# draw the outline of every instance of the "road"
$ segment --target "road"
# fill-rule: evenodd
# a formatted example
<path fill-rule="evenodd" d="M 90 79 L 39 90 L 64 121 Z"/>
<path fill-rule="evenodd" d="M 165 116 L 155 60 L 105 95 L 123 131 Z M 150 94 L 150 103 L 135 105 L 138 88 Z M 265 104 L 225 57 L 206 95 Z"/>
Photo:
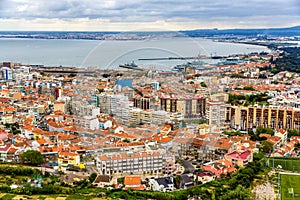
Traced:
<path fill-rule="evenodd" d="M 181 162 L 186 172 L 187 171 L 194 172 L 195 170 L 195 169 L 191 163 L 185 160 L 181 160 Z"/>

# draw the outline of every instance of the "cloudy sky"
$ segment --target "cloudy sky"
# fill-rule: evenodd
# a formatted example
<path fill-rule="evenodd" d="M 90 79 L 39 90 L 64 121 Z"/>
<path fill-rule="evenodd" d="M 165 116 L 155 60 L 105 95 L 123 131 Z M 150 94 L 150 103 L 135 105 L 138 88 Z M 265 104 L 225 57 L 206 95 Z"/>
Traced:
<path fill-rule="evenodd" d="M 300 25 L 300 0 L 0 0 L 0 30 L 75 30 L 98 31 L 130 31 L 153 30 L 178 30 L 212 28 L 218 28 L 222 29 L 226 28 L 273 27 L 286 27 Z"/>

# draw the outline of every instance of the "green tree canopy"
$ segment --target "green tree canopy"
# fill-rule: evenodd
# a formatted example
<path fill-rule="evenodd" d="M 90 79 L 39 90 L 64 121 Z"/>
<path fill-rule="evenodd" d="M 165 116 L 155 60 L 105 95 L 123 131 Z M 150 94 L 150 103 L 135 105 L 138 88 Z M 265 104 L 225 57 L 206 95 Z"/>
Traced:
<path fill-rule="evenodd" d="M 92 183 L 97 177 L 97 173 L 92 173 L 89 177 L 89 181 Z"/>
<path fill-rule="evenodd" d="M 265 140 L 261 142 L 261 145 L 260 150 L 265 153 L 271 153 L 273 150 L 273 144 L 270 142 L 266 140 Z"/>
<path fill-rule="evenodd" d="M 293 136 L 300 136 L 300 131 L 299 131 L 295 129 L 290 129 L 286 132 L 288 133 L 288 138 L 292 137 Z"/>
<path fill-rule="evenodd" d="M 21 153 L 20 160 L 20 162 L 23 164 L 31 165 L 36 166 L 40 165 L 44 163 L 44 159 L 42 155 L 39 151 L 33 150 L 27 150 L 29 151 L 25 151 L 22 155 Z"/>
<path fill-rule="evenodd" d="M 246 200 L 251 199 L 250 196 L 249 191 L 242 186 L 240 185 L 238 185 L 236 189 L 232 190 L 229 191 L 220 197 L 219 199 L 224 200 L 236 200 L 234 199 L 242 200 Z"/>
<path fill-rule="evenodd" d="M 207 87 L 206 83 L 204 82 L 202 82 L 200 83 L 201 87 Z"/>
<path fill-rule="evenodd" d="M 275 132 L 274 131 L 272 128 L 266 127 L 266 128 L 262 126 L 258 126 L 256 130 L 256 133 L 257 135 L 262 134 L 268 134 L 273 136 Z"/>

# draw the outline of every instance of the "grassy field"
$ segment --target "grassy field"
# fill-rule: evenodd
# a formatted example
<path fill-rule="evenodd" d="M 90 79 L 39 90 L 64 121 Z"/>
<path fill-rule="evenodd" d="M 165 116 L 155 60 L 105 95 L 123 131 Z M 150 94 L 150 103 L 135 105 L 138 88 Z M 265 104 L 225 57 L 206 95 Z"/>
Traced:
<path fill-rule="evenodd" d="M 281 169 L 288 170 L 288 171 L 299 172 L 300 174 L 300 160 L 290 159 L 291 160 L 287 159 L 274 158 L 270 158 L 266 161 L 266 165 L 269 167 L 274 168 L 279 168 L 281 165 Z"/>
<path fill-rule="evenodd" d="M 284 174 L 280 174 L 280 188 L 281 200 L 300 200 L 300 175 Z"/>

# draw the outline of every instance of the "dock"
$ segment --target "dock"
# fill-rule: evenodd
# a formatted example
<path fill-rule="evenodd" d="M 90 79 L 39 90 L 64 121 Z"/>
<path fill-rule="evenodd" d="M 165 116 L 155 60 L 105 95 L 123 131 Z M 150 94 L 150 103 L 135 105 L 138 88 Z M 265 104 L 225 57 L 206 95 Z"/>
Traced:
<path fill-rule="evenodd" d="M 151 58 L 139 58 L 138 60 L 144 61 L 149 60 L 188 60 L 205 59 L 224 59 L 229 57 L 227 56 L 209 56 L 201 55 L 203 56 L 198 56 L 182 57 L 167 57 Z"/>

